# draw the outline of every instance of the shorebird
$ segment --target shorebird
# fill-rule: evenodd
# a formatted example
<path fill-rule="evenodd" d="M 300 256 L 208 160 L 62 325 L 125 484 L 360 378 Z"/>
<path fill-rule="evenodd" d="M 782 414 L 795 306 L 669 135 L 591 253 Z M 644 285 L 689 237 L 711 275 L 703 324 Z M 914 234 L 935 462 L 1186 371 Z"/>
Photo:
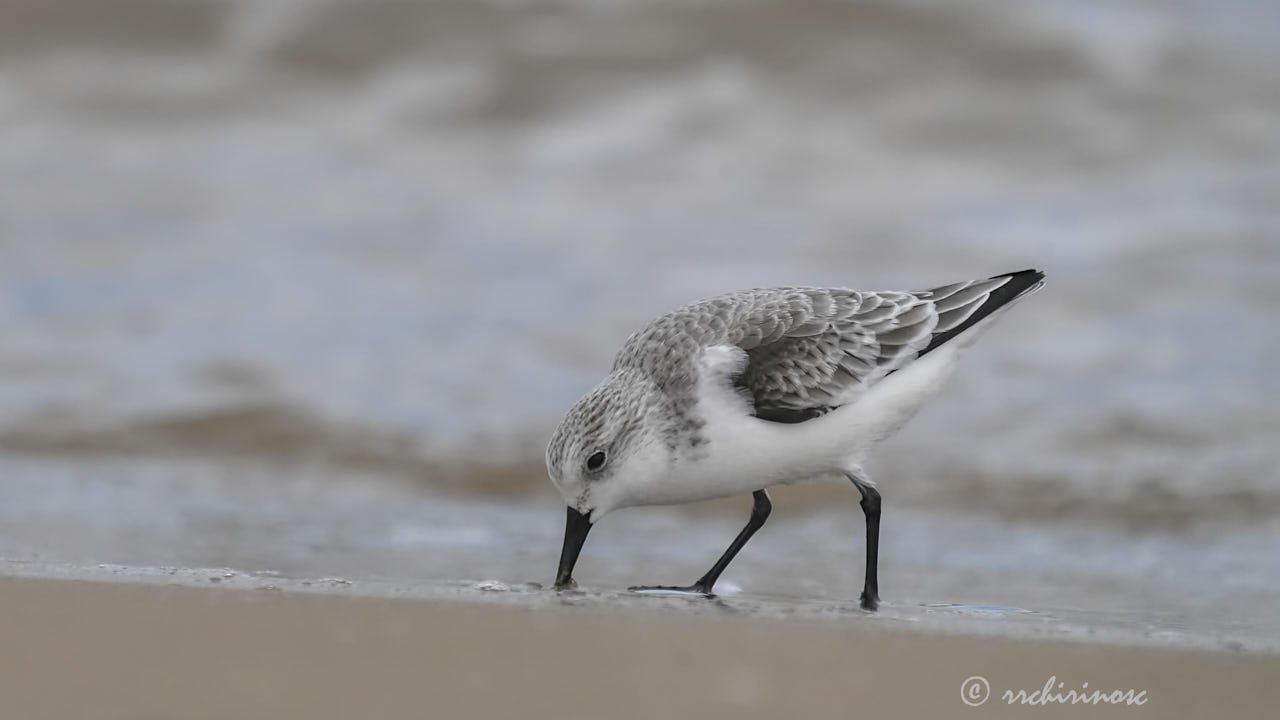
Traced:
<path fill-rule="evenodd" d="M 842 473 L 859 490 L 866 523 L 865 579 L 859 606 L 872 612 L 880 604 L 877 572 L 881 495 L 861 465 L 874 445 L 899 430 L 944 383 L 960 352 L 1003 309 L 1042 287 L 1044 274 L 1032 269 L 914 292 L 871 292 L 837 288 L 780 287 L 736 292 L 699 301 L 658 318 L 628 337 L 606 378 L 571 408 L 549 442 L 546 458 L 549 477 L 567 504 L 566 526 L 555 588 L 574 589 L 573 569 L 591 527 L 607 514 L 624 507 L 679 504 L 751 492 L 754 501 L 748 522 L 711 569 L 690 586 L 635 586 L 630 590 L 692 593 L 712 597 L 716 580 L 771 513 L 768 487 Z"/>

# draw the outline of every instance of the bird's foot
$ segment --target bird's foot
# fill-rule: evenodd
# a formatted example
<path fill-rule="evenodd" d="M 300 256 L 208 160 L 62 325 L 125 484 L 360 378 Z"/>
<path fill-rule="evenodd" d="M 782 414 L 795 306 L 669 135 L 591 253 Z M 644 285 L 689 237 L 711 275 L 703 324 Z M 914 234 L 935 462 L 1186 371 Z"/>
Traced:
<path fill-rule="evenodd" d="M 630 592 L 649 595 L 684 596 L 694 596 L 704 598 L 715 598 L 710 588 L 697 584 L 688 586 L 633 586 L 628 588 Z"/>
<path fill-rule="evenodd" d="M 877 594 L 872 593 L 870 594 L 864 591 L 860 597 L 860 607 L 864 610 L 871 612 L 877 611 L 879 604 L 879 599 Z"/>

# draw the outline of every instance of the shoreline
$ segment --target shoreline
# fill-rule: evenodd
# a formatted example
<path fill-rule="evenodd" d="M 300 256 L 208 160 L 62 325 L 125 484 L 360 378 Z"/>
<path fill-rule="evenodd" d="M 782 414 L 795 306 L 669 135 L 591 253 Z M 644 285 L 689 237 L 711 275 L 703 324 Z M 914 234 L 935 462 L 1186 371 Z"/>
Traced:
<path fill-rule="evenodd" d="M 272 570 L 248 570 L 226 567 L 143 566 L 100 563 L 91 565 L 0 559 L 0 579 L 181 588 L 199 591 L 266 592 L 303 597 L 310 596 L 524 609 L 535 612 L 583 611 L 606 616 L 677 617 L 710 620 L 734 616 L 769 622 L 795 621 L 840 626 L 848 624 L 875 631 L 980 639 L 995 638 L 1100 646 L 1251 654 L 1280 658 L 1280 638 L 1227 631 L 1227 626 L 1189 623 L 1191 619 L 1179 613 L 1147 611 L 1139 616 L 1130 611 L 1035 606 L 1031 609 L 1006 605 L 918 602 L 907 599 L 883 600 L 879 611 L 866 614 L 853 598 L 799 597 L 756 592 L 745 593 L 729 583 L 712 601 L 684 596 L 639 595 L 609 586 L 586 585 L 570 593 L 553 592 L 540 582 L 340 576 L 295 577 Z"/>
<path fill-rule="evenodd" d="M 614 587 L 587 585 L 568 593 L 553 592 L 541 582 L 511 582 L 494 579 L 479 580 L 325 576 L 295 577 L 272 570 L 247 570 L 225 567 L 138 566 L 104 563 L 90 565 L 0 559 L 0 579 L 176 588 L 220 592 L 263 592 L 302 597 L 320 597 L 520 609 L 533 612 L 581 611 L 606 616 L 633 617 L 680 617 L 713 621 L 728 617 L 773 622 L 802 622 L 917 635 L 1005 639 L 1141 649 L 1201 651 L 1280 658 L 1280 639 L 1226 632 L 1223 626 L 1188 626 L 1185 615 L 1149 611 L 1139 616 L 1127 611 L 1036 607 L 1032 609 L 1004 605 L 918 602 L 899 599 L 884 600 L 876 613 L 862 611 L 855 599 L 810 598 L 741 591 L 731 584 L 711 601 L 684 596 L 638 595 Z"/>
<path fill-rule="evenodd" d="M 1028 707 L 1003 704 L 1001 693 L 1041 690 L 1051 676 L 1064 684 L 1060 690 L 1145 691 L 1146 705 L 1093 707 L 1048 704 L 1034 710 L 1047 716 L 1208 716 L 1212 711 L 1243 715 L 1280 705 L 1280 655 L 1034 637 L 975 635 L 884 622 L 762 617 L 736 613 L 606 611 L 604 604 L 487 602 L 347 593 L 350 582 L 331 577 L 304 593 L 255 577 L 255 585 L 235 586 L 242 574 L 194 588 L 178 572 L 172 585 L 160 571 L 144 581 L 0 576 L 0 597 L 9 613 L 0 630 L 6 660 L 0 688 L 9 717 L 311 717 L 394 716 L 653 717 L 679 710 L 709 717 L 847 716 L 855 712 L 934 717 L 972 711 L 961 702 L 960 687 L 972 675 L 989 679 L 991 694 L 981 716 L 1025 716 Z"/>

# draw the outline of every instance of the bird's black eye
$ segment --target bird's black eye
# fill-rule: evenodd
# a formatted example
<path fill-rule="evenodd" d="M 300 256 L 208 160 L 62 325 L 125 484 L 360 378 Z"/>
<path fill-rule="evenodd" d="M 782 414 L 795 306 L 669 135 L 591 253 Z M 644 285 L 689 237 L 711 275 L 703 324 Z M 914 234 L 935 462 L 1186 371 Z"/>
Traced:
<path fill-rule="evenodd" d="M 588 458 L 586 462 L 586 467 L 588 471 L 594 472 L 599 470 L 605 465 L 606 459 L 606 454 L 602 451 L 597 451 Z"/>

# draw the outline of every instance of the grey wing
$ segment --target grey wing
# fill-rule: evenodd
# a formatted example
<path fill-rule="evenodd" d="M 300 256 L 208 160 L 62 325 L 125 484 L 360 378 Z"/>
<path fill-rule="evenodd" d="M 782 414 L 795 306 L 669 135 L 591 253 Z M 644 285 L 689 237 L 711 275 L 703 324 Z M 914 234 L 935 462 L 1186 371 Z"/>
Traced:
<path fill-rule="evenodd" d="M 791 423 L 807 419 L 848 402 L 884 376 L 904 365 L 927 345 L 939 318 L 931 302 L 909 293 L 834 291 L 833 302 L 844 307 L 842 312 L 805 323 L 772 342 L 746 349 L 749 361 L 738 383 L 752 395 L 757 417 Z"/>
<path fill-rule="evenodd" d="M 760 289 L 721 296 L 695 303 L 659 318 L 629 338 L 615 360 L 614 369 L 633 368 L 641 370 L 669 391 L 696 381 L 695 361 L 707 347 L 733 344 L 747 353 L 747 364 L 733 382 L 750 397 L 757 418 L 786 422 L 804 421 L 855 399 L 878 381 L 954 337 L 1001 306 L 1037 288 L 1044 278 L 1040 271 L 1028 270 L 976 281 L 960 283 L 918 292 L 864 292 L 845 289 L 797 288 Z"/>
<path fill-rule="evenodd" d="M 813 312 L 770 340 L 747 347 L 748 363 L 737 383 L 752 396 L 757 417 L 780 422 L 800 422 L 852 401 L 884 377 L 900 369 L 975 322 L 987 304 L 1002 305 L 1010 298 L 994 298 L 992 292 L 1009 282 L 1010 275 L 992 279 L 951 285 L 924 292 L 861 292 L 845 290 L 799 290 L 812 300 Z"/>

